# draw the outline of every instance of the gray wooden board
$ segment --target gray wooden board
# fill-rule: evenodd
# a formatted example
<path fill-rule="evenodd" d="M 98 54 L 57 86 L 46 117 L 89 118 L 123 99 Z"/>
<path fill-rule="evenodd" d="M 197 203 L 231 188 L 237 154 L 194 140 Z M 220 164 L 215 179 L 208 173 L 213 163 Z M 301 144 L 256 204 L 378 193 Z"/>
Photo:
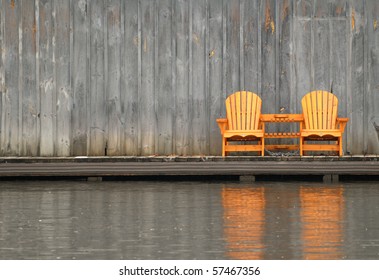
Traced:
<path fill-rule="evenodd" d="M 302 112 L 301 105 L 301 100 L 304 95 L 312 89 L 311 85 L 312 81 L 311 68 L 311 54 L 310 52 L 312 40 L 311 39 L 311 20 L 305 20 L 295 19 L 294 25 L 295 59 L 295 72 L 296 70 L 295 81 L 296 105 L 295 112 Z"/>
<path fill-rule="evenodd" d="M 89 25 L 88 12 L 88 5 L 87 1 L 72 1 L 71 8 L 73 24 L 72 37 L 73 50 L 71 64 L 73 98 L 72 123 L 72 154 L 79 155 L 87 155 L 88 128 L 87 123 L 87 112 L 88 108 L 87 104 L 88 92 L 88 82 L 87 77 L 89 68 L 88 65 L 88 57 L 87 40 L 89 40 L 89 35 L 87 31 Z"/>
<path fill-rule="evenodd" d="M 367 4 L 367 49 L 368 63 L 367 68 L 368 72 L 368 76 L 366 80 L 367 92 L 366 103 L 367 119 L 364 121 L 367 122 L 367 153 L 374 153 L 379 150 L 379 74 L 379 1 L 369 1 Z"/>
<path fill-rule="evenodd" d="M 2 6 L 3 14 L 3 19 L 5 23 L 3 40 L 4 50 L 6 54 L 3 60 L 4 74 L 4 83 L 5 85 L 2 96 L 2 129 L 1 150 L 3 155 L 16 155 L 21 154 L 20 147 L 20 134 L 19 101 L 19 70 L 20 66 L 19 45 L 19 23 L 21 8 L 19 2 L 13 4 L 9 1 L 5 1 Z"/>
<path fill-rule="evenodd" d="M 282 160 L 278 158 L 275 160 L 256 160 L 247 158 L 227 161 L 208 160 L 204 158 L 200 158 L 181 162 L 176 160 L 168 161 L 161 159 L 153 160 L 148 158 L 144 159 L 134 158 L 134 160 L 113 159 L 97 160 L 93 161 L 90 159 L 85 161 L 71 160 L 67 161 L 63 160 L 52 161 L 36 160 L 32 162 L 23 162 L 24 159 L 18 160 L 12 162 L 0 163 L 0 176 L 101 176 L 151 176 L 174 175 L 178 176 L 187 175 L 234 175 L 238 176 L 251 175 L 326 175 L 330 174 L 339 175 L 366 175 L 379 176 L 379 162 L 375 160 L 339 160 L 329 161 L 322 158 L 319 160 L 313 158 L 308 161 L 299 160 L 291 161 Z"/>
<path fill-rule="evenodd" d="M 313 89 L 330 91 L 331 86 L 330 75 L 330 68 L 329 64 L 330 58 L 330 48 L 329 25 L 328 21 L 324 20 L 312 20 L 312 41 L 313 43 L 311 47 L 312 57 L 312 67 L 313 71 L 312 74 L 313 80 L 312 87 Z"/>
<path fill-rule="evenodd" d="M 124 46 L 123 50 L 125 55 L 122 57 L 123 63 L 124 74 L 121 80 L 121 93 L 124 97 L 122 106 L 124 110 L 124 128 L 125 154 L 132 155 L 138 154 L 138 133 L 139 129 L 138 124 L 138 77 L 140 73 L 138 63 L 138 50 L 141 44 L 141 40 L 138 29 L 139 16 L 138 1 L 132 0 L 124 1 Z"/>
<path fill-rule="evenodd" d="M 105 17 L 103 12 L 105 8 L 102 0 L 90 1 L 89 17 L 90 23 L 90 63 L 89 67 L 90 75 L 90 103 L 89 108 L 91 117 L 89 127 L 89 135 L 90 139 L 89 144 L 89 154 L 97 156 L 105 155 L 107 136 L 106 138 L 107 121 L 105 78 L 105 42 Z"/>
<path fill-rule="evenodd" d="M 293 55 L 291 46 L 292 44 L 292 5 L 290 1 L 286 0 L 279 4 L 277 14 L 278 14 L 277 29 L 278 36 L 277 37 L 279 50 L 278 51 L 279 60 L 277 66 L 278 72 L 278 88 L 277 93 L 279 91 L 277 105 L 282 113 L 293 113 L 296 111 L 294 105 L 294 94 L 292 90 L 293 84 L 292 85 L 293 78 L 292 69 Z M 277 127 L 278 131 L 283 131 L 285 132 L 298 130 L 297 125 L 296 126 L 288 124 L 282 124 Z M 293 142 L 293 141 L 282 139 L 281 143 L 286 144 Z"/>
<path fill-rule="evenodd" d="M 190 44 L 191 52 L 190 75 L 190 83 L 192 83 L 192 93 L 190 90 L 191 118 L 191 150 L 192 154 L 208 154 L 207 144 L 209 140 L 207 131 L 209 131 L 208 104 L 207 100 L 206 73 L 206 64 L 207 60 L 206 51 L 206 46 L 207 40 L 205 31 L 207 20 L 207 11 L 206 1 L 197 0 L 191 2 L 192 11 L 191 12 L 192 32 L 190 36 L 191 40 Z"/>
<path fill-rule="evenodd" d="M 176 47 L 175 78 L 176 76 L 175 85 L 175 112 L 176 116 L 175 121 L 175 154 L 182 155 L 186 155 L 190 154 L 190 149 L 189 145 L 191 134 L 189 133 L 190 125 L 188 97 L 189 95 L 189 38 L 189 1 L 179 0 L 175 2 L 175 25 Z"/>
<path fill-rule="evenodd" d="M 27 1 L 22 3 L 22 8 L 21 25 L 22 33 L 19 32 L 21 42 L 20 63 L 20 70 L 21 80 L 19 92 L 21 100 L 21 110 L 20 114 L 21 118 L 21 124 L 20 124 L 22 133 L 21 140 L 21 153 L 30 156 L 36 156 L 39 152 L 38 129 L 40 116 L 39 99 L 39 92 L 37 91 L 36 78 L 36 62 L 37 34 L 35 3 L 34 1 Z"/>
<path fill-rule="evenodd" d="M 208 9 L 209 13 L 208 34 L 208 53 L 205 59 L 207 60 L 209 69 L 208 78 L 209 82 L 208 87 L 209 113 L 209 153 L 212 155 L 217 155 L 221 149 L 221 136 L 220 131 L 216 122 L 216 118 L 225 118 L 225 110 L 224 95 L 222 89 L 222 68 L 223 64 L 222 47 L 222 37 L 223 33 L 222 24 L 222 7 L 219 0 L 210 0 Z"/>
<path fill-rule="evenodd" d="M 254 1 L 244 0 L 242 6 L 243 20 L 243 39 L 241 48 L 243 48 L 243 55 L 244 67 L 243 71 L 240 75 L 244 75 L 244 88 L 245 90 L 254 92 L 261 96 L 260 88 L 258 87 L 260 78 L 259 68 L 260 70 L 259 61 L 260 52 L 259 41 L 259 1 Z"/>
<path fill-rule="evenodd" d="M 347 54 L 348 46 L 348 41 L 347 22 L 346 18 L 339 18 L 337 19 L 329 19 L 329 25 L 330 31 L 329 36 L 331 44 L 330 45 L 330 55 L 329 62 L 328 66 L 330 70 L 330 80 L 331 88 L 328 90 L 333 92 L 338 98 L 339 103 L 338 110 L 338 115 L 341 117 L 347 117 L 347 102 L 346 98 L 347 86 L 348 69 L 349 69 L 347 62 L 348 62 Z M 346 150 L 346 134 L 345 132 L 343 142 L 344 150 Z"/>
<path fill-rule="evenodd" d="M 278 98 L 275 93 L 277 91 L 276 76 L 276 54 L 277 50 L 276 39 L 277 25 L 275 1 L 271 0 L 261 2 L 261 20 L 260 24 L 261 28 L 261 40 L 262 48 L 261 46 L 262 63 L 261 67 L 262 71 L 262 100 L 263 98 L 262 109 L 262 113 L 279 113 L 278 103 L 277 105 Z"/>
<path fill-rule="evenodd" d="M 57 97 L 56 106 L 56 150 L 53 155 L 60 156 L 67 156 L 71 155 L 71 138 L 72 132 L 71 119 L 71 115 L 73 103 L 70 73 L 71 67 L 70 68 L 71 58 L 70 60 L 71 40 L 70 32 L 71 24 L 71 7 L 69 1 L 54 0 L 54 10 L 53 17 L 55 20 L 55 29 L 53 35 L 55 39 L 55 45 L 53 45 L 54 52 L 53 56 L 55 61 L 54 66 L 54 78 L 56 82 L 56 93 Z"/>
<path fill-rule="evenodd" d="M 2 154 L 2 138 L 3 140 L 2 131 L 2 121 L 3 117 L 2 114 L 3 108 L 2 103 L 3 95 L 5 92 L 4 69 L 3 52 L 5 51 L 3 38 L 4 34 L 4 17 L 3 0 L 0 0 L 0 110 L 0 118 L 1 116 L 0 123 L 0 154 Z"/>
<path fill-rule="evenodd" d="M 173 0 L 164 0 L 158 2 L 157 13 L 157 23 L 156 49 L 157 53 L 155 67 L 155 78 L 157 82 L 156 87 L 157 102 L 156 106 L 157 114 L 157 120 L 156 145 L 159 154 L 173 154 L 173 128 L 175 103 L 173 98 L 174 94 L 172 86 L 172 76 L 173 72 L 172 67 L 174 59 L 173 60 L 172 37 L 173 36 L 172 29 L 172 10 Z"/>
<path fill-rule="evenodd" d="M 260 14 L 260 26 L 261 30 L 260 34 L 261 38 L 261 82 L 262 86 L 261 90 L 262 104 L 262 113 L 279 113 L 279 96 L 275 93 L 279 91 L 276 77 L 277 71 L 276 72 L 277 63 L 277 54 L 278 48 L 276 38 L 278 32 L 277 28 L 278 20 L 277 22 L 276 11 L 277 8 L 274 0 L 261 1 Z M 266 127 L 266 132 L 278 131 L 278 124 L 271 124 Z M 271 139 L 265 143 L 268 144 L 272 144 Z"/>
<path fill-rule="evenodd" d="M 116 155 L 121 154 L 121 135 L 123 135 L 122 127 L 123 128 L 122 122 L 120 82 L 121 78 L 121 62 L 120 58 L 121 52 L 121 4 L 120 0 L 111 0 L 113 1 L 108 1 L 106 9 L 107 17 L 107 42 L 106 53 L 107 57 L 106 76 L 106 98 L 108 122 L 107 153 L 109 155 Z"/>
<path fill-rule="evenodd" d="M 55 123 L 56 119 L 56 82 L 54 78 L 53 46 L 53 31 L 55 27 L 53 19 L 53 12 L 54 10 L 53 1 L 37 2 L 38 14 L 38 34 L 39 42 L 37 45 L 39 49 L 37 50 L 38 54 L 38 79 L 37 77 L 38 88 L 37 92 L 40 96 L 40 127 L 39 144 L 40 154 L 44 156 L 54 156 L 56 129 Z"/>
<path fill-rule="evenodd" d="M 349 99 L 347 103 L 349 107 L 348 109 L 350 116 L 350 121 L 349 125 L 350 129 L 348 139 L 348 150 L 353 154 L 360 154 L 364 152 L 364 145 L 362 145 L 364 138 L 364 129 L 366 122 L 364 122 L 364 106 L 365 84 L 364 69 L 365 39 L 364 33 L 365 15 L 365 7 L 363 2 L 355 1 L 353 2 L 351 7 L 354 12 L 354 26 L 352 26 L 351 51 L 351 89 Z"/>
<path fill-rule="evenodd" d="M 152 1 L 141 1 L 141 61 L 141 87 L 139 93 L 139 109 L 140 135 L 141 133 L 140 142 L 140 154 L 144 155 L 153 154 L 156 152 L 155 141 L 155 134 L 157 131 L 157 122 L 155 106 L 155 72 L 154 74 L 155 69 L 154 65 L 155 61 L 155 30 L 156 26 L 155 17 L 156 17 L 155 8 L 156 3 Z"/>
<path fill-rule="evenodd" d="M 224 71 L 224 76 L 226 88 L 225 88 L 227 96 L 231 94 L 236 91 L 243 90 L 245 88 L 241 88 L 240 79 L 240 12 L 240 6 L 238 0 L 231 0 L 229 1 L 225 1 L 224 12 L 224 20 L 226 24 L 224 43 L 225 44 Z"/>

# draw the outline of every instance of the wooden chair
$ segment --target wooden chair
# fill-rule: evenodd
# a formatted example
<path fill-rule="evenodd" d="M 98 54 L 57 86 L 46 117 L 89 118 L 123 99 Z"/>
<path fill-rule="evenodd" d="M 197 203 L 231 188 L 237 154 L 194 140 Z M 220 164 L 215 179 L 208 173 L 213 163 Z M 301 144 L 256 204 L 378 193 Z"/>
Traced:
<path fill-rule="evenodd" d="M 216 119 L 219 126 L 222 137 L 222 156 L 225 156 L 229 152 L 248 152 L 253 151 L 257 152 L 262 156 L 264 156 L 264 127 L 260 120 L 262 102 L 260 97 L 255 93 L 244 91 L 240 91 L 228 96 L 225 102 L 227 119 Z M 256 144 L 241 144 L 243 143 L 235 144 L 231 144 L 234 142 L 245 142 L 247 141 L 253 141 L 258 143 Z"/>
<path fill-rule="evenodd" d="M 337 118 L 338 104 L 338 98 L 332 93 L 325 91 L 312 91 L 304 96 L 301 101 L 303 113 L 304 122 L 300 124 L 300 155 L 303 156 L 305 151 L 336 151 L 340 157 L 343 153 L 342 141 L 342 137 L 348 118 Z M 321 144 L 312 144 L 307 142 L 309 141 L 330 141 L 332 142 Z"/>

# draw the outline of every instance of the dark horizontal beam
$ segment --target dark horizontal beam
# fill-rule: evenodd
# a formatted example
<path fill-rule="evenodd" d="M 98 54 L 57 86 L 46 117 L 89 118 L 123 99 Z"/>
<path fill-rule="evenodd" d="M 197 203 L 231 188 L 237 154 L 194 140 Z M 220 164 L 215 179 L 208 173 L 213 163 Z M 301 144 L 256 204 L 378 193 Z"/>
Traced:
<path fill-rule="evenodd" d="M 255 175 L 325 175 L 329 174 L 342 175 L 379 175 L 379 157 L 351 157 L 347 158 L 327 157 L 286 158 L 274 157 L 230 157 L 225 158 L 217 157 L 122 157 L 113 158 L 111 157 L 65 158 L 0 158 L 0 177 L 35 176 L 147 176 L 164 176 L 219 175 L 234 175 L 238 176 Z"/>

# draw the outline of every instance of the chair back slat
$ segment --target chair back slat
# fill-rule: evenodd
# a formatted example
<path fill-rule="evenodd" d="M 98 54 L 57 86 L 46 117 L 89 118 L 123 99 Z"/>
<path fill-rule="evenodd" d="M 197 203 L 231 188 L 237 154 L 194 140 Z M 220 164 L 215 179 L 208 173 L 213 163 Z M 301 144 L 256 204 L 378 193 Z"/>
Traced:
<path fill-rule="evenodd" d="M 241 118 L 239 117 L 237 117 L 241 115 L 241 94 L 239 91 L 235 96 L 235 109 L 236 123 L 237 127 L 236 128 L 237 130 L 241 130 Z"/>
<path fill-rule="evenodd" d="M 238 91 L 228 97 L 225 102 L 226 106 L 226 110 L 229 130 L 257 130 L 259 125 L 259 120 L 261 112 L 261 106 L 262 102 L 260 97 L 256 94 L 251 92 L 243 91 Z"/>
<path fill-rule="evenodd" d="M 241 92 L 241 116 L 246 116 L 246 117 L 241 117 L 241 128 L 242 130 L 246 130 L 247 115 L 247 111 L 246 104 L 247 106 L 246 99 L 246 91 L 242 91 L 244 92 Z"/>
<path fill-rule="evenodd" d="M 333 94 L 329 92 L 325 91 L 312 91 L 304 96 L 301 101 L 303 112 L 304 117 L 305 129 L 318 130 L 336 129 L 336 125 L 338 106 L 338 98 Z"/>
<path fill-rule="evenodd" d="M 252 101 L 252 97 L 254 97 L 250 94 L 245 94 L 247 95 L 246 108 L 246 129 L 249 130 L 251 129 L 253 120 L 251 112 L 252 112 L 252 105 L 251 107 Z"/>
<path fill-rule="evenodd" d="M 259 125 L 259 123 L 261 112 L 262 100 L 256 95 L 254 99 L 256 100 L 253 103 L 254 108 L 255 106 L 255 111 L 254 118 L 255 116 L 254 128 L 251 129 L 258 129 Z"/>
<path fill-rule="evenodd" d="M 328 92 L 324 91 L 322 95 L 323 103 L 322 103 L 324 108 L 327 108 L 328 104 Z M 327 127 L 327 114 L 323 114 L 323 127 Z"/>

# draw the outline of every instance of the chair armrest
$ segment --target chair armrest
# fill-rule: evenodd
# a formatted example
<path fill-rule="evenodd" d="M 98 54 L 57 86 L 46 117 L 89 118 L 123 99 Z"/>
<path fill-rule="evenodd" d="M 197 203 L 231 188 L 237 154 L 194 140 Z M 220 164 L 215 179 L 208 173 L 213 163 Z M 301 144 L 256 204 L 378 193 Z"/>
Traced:
<path fill-rule="evenodd" d="M 338 128 L 339 128 L 341 132 L 344 132 L 346 125 L 349 119 L 347 118 L 337 118 L 337 120 L 336 124 Z"/>
<path fill-rule="evenodd" d="M 227 131 L 227 128 L 228 124 L 227 119 L 216 119 L 216 123 L 217 122 L 220 129 L 221 134 L 223 135 L 225 131 L 226 129 Z"/>

